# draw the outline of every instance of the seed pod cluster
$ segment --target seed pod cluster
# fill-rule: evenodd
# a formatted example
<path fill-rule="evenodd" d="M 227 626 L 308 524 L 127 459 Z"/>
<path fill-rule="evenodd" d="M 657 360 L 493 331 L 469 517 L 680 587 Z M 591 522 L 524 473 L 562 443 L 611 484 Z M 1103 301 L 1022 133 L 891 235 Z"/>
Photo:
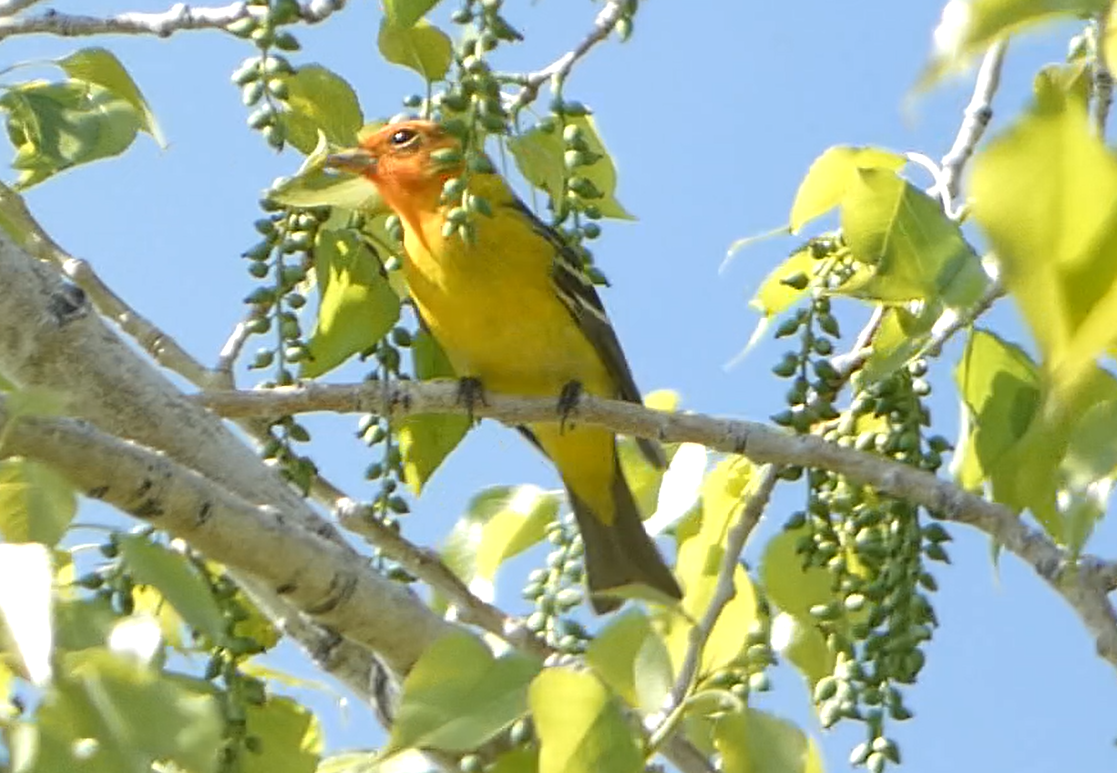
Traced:
<path fill-rule="evenodd" d="M 250 335 L 261 335 L 274 331 L 276 344 L 258 349 L 249 365 L 249 369 L 271 369 L 274 378 L 264 382 L 265 387 L 292 385 L 296 379 L 293 367 L 310 356 L 304 339 L 299 314 L 307 301 L 304 292 L 309 274 L 313 267 L 313 246 L 318 227 L 330 213 L 327 208 L 297 210 L 279 206 L 266 198 L 260 202 L 265 214 L 253 224 L 261 239 L 242 254 L 249 263 L 248 272 L 262 283 L 244 298 L 250 309 L 247 324 Z M 318 470 L 312 461 L 295 450 L 295 444 L 310 442 L 310 433 L 294 416 L 276 418 L 269 428 L 269 437 L 262 450 L 263 457 L 274 462 L 285 477 L 305 493 L 313 482 Z"/>
<path fill-rule="evenodd" d="M 523 596 L 534 603 L 535 609 L 528 617 L 526 624 L 531 631 L 544 637 L 549 644 L 564 654 L 575 655 L 584 653 L 589 634 L 583 626 L 569 616 L 583 602 L 584 544 L 574 522 L 573 514 L 568 514 L 547 525 L 547 540 L 555 547 L 547 556 L 545 568 L 535 569 L 528 576 Z"/>
<path fill-rule="evenodd" d="M 946 531 L 916 506 L 884 495 L 827 470 L 790 468 L 784 471 L 785 478 L 807 477 L 807 508 L 792 515 L 785 527 L 799 535 L 796 548 L 805 566 L 828 571 L 834 600 L 814 606 L 809 612 L 836 661 L 833 673 L 817 682 L 814 698 L 822 726 L 828 727 L 845 718 L 864 722 L 868 739 L 854 750 L 850 761 L 877 773 L 890 762 L 899 763 L 900 749 L 886 733 L 888 721 L 903 721 L 912 716 L 903 701 L 902 688 L 915 682 L 925 660 L 923 649 L 938 623 L 928 595 L 937 587 L 928 563 L 949 560 L 942 544 L 950 539 Z M 934 472 L 940 467 L 949 445 L 941 436 L 924 437 L 931 419 L 925 400 L 932 390 L 926 379 L 927 365 L 919 359 L 875 382 L 864 384 L 835 368 L 830 359 L 841 331 L 824 290 L 843 284 L 856 268 L 839 237 L 823 237 L 808 245 L 817 261 L 817 272 L 786 277 L 783 282 L 796 289 L 817 288 L 806 305 L 789 313 L 775 331 L 776 338 L 798 337 L 798 345 L 783 356 L 772 371 L 790 384 L 786 397 L 787 407 L 771 418 L 798 434 L 816 434 L 837 445 L 851 447 Z M 835 407 L 840 393 L 851 382 L 855 392 L 845 411 Z"/>

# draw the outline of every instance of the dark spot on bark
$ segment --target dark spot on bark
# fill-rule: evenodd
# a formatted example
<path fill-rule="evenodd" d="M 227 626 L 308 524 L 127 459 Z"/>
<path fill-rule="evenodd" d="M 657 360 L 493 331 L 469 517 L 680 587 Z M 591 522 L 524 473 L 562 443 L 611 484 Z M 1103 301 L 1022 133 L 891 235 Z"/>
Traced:
<path fill-rule="evenodd" d="M 297 589 L 297 583 L 289 582 L 280 585 L 275 588 L 276 595 L 286 595 L 291 593 Z"/>
<path fill-rule="evenodd" d="M 196 518 L 196 525 L 200 526 L 206 523 L 212 516 L 213 504 L 206 500 L 199 508 Z"/>
<path fill-rule="evenodd" d="M 143 497 L 151 490 L 154 484 L 151 479 L 145 478 L 138 488 L 135 495 L 138 497 Z"/>
<path fill-rule="evenodd" d="M 747 449 L 748 437 L 748 432 L 740 432 L 735 440 L 734 447 L 734 452 L 737 454 L 744 454 Z"/>
<path fill-rule="evenodd" d="M 110 489 L 108 485 L 103 485 L 91 489 L 86 492 L 86 494 L 89 498 L 102 499 L 106 496 Z"/>
<path fill-rule="evenodd" d="M 350 598 L 355 590 L 358 581 L 356 574 L 352 572 L 343 571 L 335 573 L 331 581 L 325 597 L 320 603 L 310 606 L 305 610 L 312 615 L 320 615 L 330 613 Z"/>
<path fill-rule="evenodd" d="M 49 310 L 61 325 L 66 324 L 84 316 L 88 310 L 86 294 L 81 288 L 73 284 L 65 283 L 58 292 L 52 295 L 49 302 Z"/>
<path fill-rule="evenodd" d="M 164 514 L 164 510 L 157 500 L 152 499 L 148 499 L 132 510 L 132 514 L 138 517 L 146 519 L 154 518 Z"/>

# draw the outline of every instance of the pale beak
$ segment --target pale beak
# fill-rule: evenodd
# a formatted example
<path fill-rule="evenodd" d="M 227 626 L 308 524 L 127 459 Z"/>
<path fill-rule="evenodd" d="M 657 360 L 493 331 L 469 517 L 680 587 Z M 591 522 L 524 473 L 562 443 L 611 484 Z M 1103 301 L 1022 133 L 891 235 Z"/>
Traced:
<path fill-rule="evenodd" d="M 325 167 L 337 169 L 358 174 L 364 174 L 371 171 L 375 171 L 377 158 L 362 148 L 356 148 L 329 155 L 326 159 Z"/>

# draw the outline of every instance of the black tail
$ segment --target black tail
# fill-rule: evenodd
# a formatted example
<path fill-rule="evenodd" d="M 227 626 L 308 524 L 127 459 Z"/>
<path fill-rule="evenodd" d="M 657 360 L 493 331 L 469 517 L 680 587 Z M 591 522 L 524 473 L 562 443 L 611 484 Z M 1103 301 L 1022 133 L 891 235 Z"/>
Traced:
<path fill-rule="evenodd" d="M 640 515 L 614 452 L 615 473 L 613 487 L 614 517 L 611 525 L 598 518 L 568 487 L 568 496 L 582 536 L 585 548 L 585 568 L 591 603 L 595 612 L 601 614 L 615 610 L 623 603 L 623 599 L 599 594 L 633 585 L 644 585 L 672 598 L 681 599 L 682 592 L 672 572 L 661 556 L 653 541 L 644 528 Z"/>

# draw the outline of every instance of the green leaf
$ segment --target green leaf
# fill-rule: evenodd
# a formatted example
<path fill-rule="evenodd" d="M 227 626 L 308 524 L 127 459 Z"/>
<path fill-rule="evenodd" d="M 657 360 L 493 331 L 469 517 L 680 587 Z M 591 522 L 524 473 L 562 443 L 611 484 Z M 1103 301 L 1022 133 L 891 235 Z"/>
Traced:
<path fill-rule="evenodd" d="M 631 490 L 639 512 L 646 519 L 656 511 L 661 486 L 665 472 L 651 464 L 640 450 L 635 440 L 626 436 L 617 438 L 617 452 L 623 474 Z M 681 398 L 678 393 L 671 390 L 662 389 L 647 393 L 643 397 L 644 406 L 662 412 L 676 412 Z M 664 449 L 669 461 L 674 457 L 674 447 L 670 445 Z"/>
<path fill-rule="evenodd" d="M 800 287 L 793 287 L 783 280 L 802 274 L 811 277 L 816 263 L 809 248 L 805 247 L 796 252 L 767 275 L 748 304 L 767 318 L 777 316 L 790 308 L 809 292 L 811 286 L 806 282 Z"/>
<path fill-rule="evenodd" d="M 1036 97 L 1036 104 L 1042 109 L 1061 110 L 1067 99 L 1076 102 L 1081 109 L 1085 109 L 1089 100 L 1092 88 L 1091 74 L 1092 68 L 1085 60 L 1063 65 L 1051 64 L 1041 69 L 1034 79 L 1033 89 Z"/>
<path fill-rule="evenodd" d="M 18 655 L 32 683 L 42 685 L 50 679 L 53 650 L 52 603 L 53 573 L 50 554 L 46 547 L 37 543 L 13 544 L 0 543 L 0 639 L 0 657 L 11 644 Z"/>
<path fill-rule="evenodd" d="M 681 615 L 672 614 L 664 620 L 666 638 L 675 670 L 679 670 L 690 642 L 691 621 L 700 619 L 713 598 L 722 564 L 727 535 L 747 500 L 749 483 L 753 479 L 751 463 L 743 457 L 730 456 L 717 465 L 707 476 L 703 487 L 701 524 L 696 532 L 680 539 L 676 572 L 685 590 Z M 710 673 L 733 662 L 747 647 L 745 636 L 758 616 L 756 592 L 748 576 L 738 564 L 734 576 L 736 594 L 723 610 L 702 651 L 701 672 Z"/>
<path fill-rule="evenodd" d="M 417 496 L 429 478 L 464 437 L 470 428 L 470 420 L 468 416 L 457 414 L 416 414 L 405 417 L 398 425 L 398 434 L 405 481 Z M 429 332 L 423 328 L 414 337 L 411 349 L 415 380 L 426 380 L 434 378 L 454 377 L 454 371 L 444 352 Z"/>
<path fill-rule="evenodd" d="M 97 648 L 65 655 L 58 675 L 37 714 L 39 732 L 53 755 L 65 763 L 47 768 L 41 759 L 32 771 L 65 770 L 79 773 L 110 771 L 114 773 L 149 773 L 153 760 L 170 760 L 195 773 L 207 773 L 216 769 L 223 725 L 216 701 L 132 660 Z M 88 756 L 70 756 L 81 748 L 87 750 Z M 82 739 L 95 739 L 96 745 L 91 747 Z"/>
<path fill-rule="evenodd" d="M 508 146 L 522 175 L 533 185 L 548 192 L 554 202 L 562 197 L 565 172 L 564 159 L 565 146 L 561 131 L 543 132 L 538 126 L 508 140 Z M 579 126 L 590 154 L 601 156 L 592 164 L 579 168 L 577 174 L 588 179 L 603 194 L 602 198 L 593 200 L 605 217 L 629 220 L 635 220 L 615 197 L 617 178 L 615 165 L 600 136 L 592 116 L 587 115 L 566 119 L 566 126 Z"/>
<path fill-rule="evenodd" d="M 513 651 L 496 659 L 485 644 L 472 634 L 462 631 L 441 637 L 425 651 L 405 680 L 389 743 L 389 750 L 396 751 L 412 747 L 458 752 L 475 749 L 523 715 L 527 708 L 528 685 L 541 668 L 537 661 Z"/>
<path fill-rule="evenodd" d="M 919 312 L 914 312 L 903 306 L 891 306 L 884 309 L 880 326 L 872 341 L 872 350 L 864 365 L 857 375 L 859 385 L 866 385 L 885 378 L 924 352 L 931 340 L 935 323 L 941 318 L 944 309 L 940 303 L 920 304 Z"/>
<path fill-rule="evenodd" d="M 37 542 L 49 546 L 55 546 L 65 533 L 77 510 L 77 499 L 72 485 L 60 474 L 40 463 L 20 457 L 12 457 L 0 462 L 0 537 L 9 542 Z"/>
<path fill-rule="evenodd" d="M 663 641 L 653 628 L 651 622 L 641 609 L 631 609 L 610 622 L 587 646 L 586 660 L 597 675 L 619 696 L 630 705 L 648 712 L 658 710 L 666 693 L 662 692 L 664 681 L 670 690 L 672 673 L 670 658 Z"/>
<path fill-rule="evenodd" d="M 166 147 L 165 139 L 150 107 L 139 88 L 119 59 L 109 50 L 98 47 L 81 49 L 66 57 L 57 60 L 57 64 L 73 78 L 103 87 L 119 98 L 129 102 L 142 117 L 142 128 L 154 137 L 160 146 Z"/>
<path fill-rule="evenodd" d="M 320 131 L 333 146 L 349 147 L 356 144 L 358 132 L 365 122 L 356 94 L 348 82 L 326 67 L 316 64 L 301 66 L 293 75 L 285 79 L 289 92 L 282 117 L 288 142 L 304 153 L 309 154 L 316 148 Z"/>
<path fill-rule="evenodd" d="M 452 41 L 443 31 L 422 19 L 410 26 L 397 26 L 385 17 L 381 23 L 378 39 L 379 51 L 386 61 L 414 70 L 429 83 L 441 80 L 445 77 L 453 60 Z"/>
<path fill-rule="evenodd" d="M 12 166 L 21 172 L 16 188 L 25 189 L 73 166 L 120 154 L 130 146 L 143 122 L 143 117 L 131 102 L 102 87 L 79 81 L 62 83 L 31 82 L 9 88 L 0 98 L 0 109 L 7 111 L 7 132 L 17 150 Z"/>
<path fill-rule="evenodd" d="M 441 551 L 444 562 L 479 595 L 491 597 L 493 580 L 500 564 L 544 540 L 546 526 L 557 516 L 560 499 L 557 493 L 545 491 L 533 485 L 491 487 L 480 492 L 471 499 L 466 511 L 452 529 Z M 479 578 L 487 582 L 487 593 L 477 587 L 475 581 Z"/>
<path fill-rule="evenodd" d="M 963 236 L 958 225 L 946 216 L 937 202 L 889 170 L 861 169 L 853 176 L 841 205 L 842 230 L 857 261 L 877 267 L 872 276 L 858 286 L 842 292 L 865 298 L 887 302 L 918 300 L 933 302 L 940 300 L 949 308 L 969 308 L 980 299 L 988 283 L 977 256 Z"/>
<path fill-rule="evenodd" d="M 353 355 L 368 349 L 389 332 L 399 319 L 400 301 L 383 274 L 380 261 L 353 229 L 318 229 L 315 240 L 315 256 L 321 296 L 316 327 L 307 345 L 311 357 L 302 364 L 300 377 L 310 379 L 319 377 L 337 367 Z"/>
<path fill-rule="evenodd" d="M 795 234 L 808 222 L 826 213 L 841 203 L 848 189 L 855 180 L 857 171 L 861 169 L 881 169 L 897 172 L 907 163 L 902 155 L 875 147 L 832 146 L 813 162 L 798 190 L 790 213 L 790 230 Z"/>
<path fill-rule="evenodd" d="M 982 53 L 996 40 L 1005 38 L 1040 23 L 1059 17 L 1087 18 L 1096 15 L 1109 6 L 1107 0 L 953 0 L 945 5 L 941 20 L 934 33 L 934 50 L 932 60 L 920 80 L 920 86 L 925 87 L 944 75 L 965 65 L 973 55 Z"/>
<path fill-rule="evenodd" d="M 322 759 L 314 773 L 381 773 L 381 764 L 378 754 L 371 752 L 346 752 Z"/>
<path fill-rule="evenodd" d="M 239 759 L 241 773 L 315 773 L 323 746 L 322 730 L 316 716 L 308 709 L 292 699 L 284 696 L 269 695 L 264 705 L 247 705 L 247 734 L 260 739 L 260 752 L 242 754 Z"/>
<path fill-rule="evenodd" d="M 592 674 L 561 668 L 551 668 L 540 673 L 531 684 L 529 701 L 540 746 L 539 772 L 546 773 L 638 773 L 644 769 L 643 755 L 617 702 Z"/>
<path fill-rule="evenodd" d="M 386 16 L 395 27 L 411 27 L 438 4 L 439 0 L 385 0 L 384 5 Z"/>
<path fill-rule="evenodd" d="M 378 190 L 372 182 L 361 176 L 332 174 L 320 168 L 293 177 L 267 192 L 268 198 L 287 207 L 304 208 L 327 206 L 362 212 L 373 212 L 386 209 Z"/>
<path fill-rule="evenodd" d="M 203 633 L 214 643 L 223 643 L 226 639 L 224 618 L 206 583 L 189 564 L 185 556 L 154 543 L 139 535 L 128 535 L 120 539 L 121 554 L 137 584 L 155 586 L 189 624 Z"/>
<path fill-rule="evenodd" d="M 1086 112 L 1072 100 L 1053 110 L 1037 109 L 996 140 L 973 160 L 974 216 L 987 235 L 1002 265 L 1004 283 L 1015 299 L 1044 356 L 1044 367 L 1059 398 L 1067 402 L 1097 361 L 1117 339 L 1117 262 L 1111 258 L 1117 251 L 1117 158 L 1089 129 Z"/>
<path fill-rule="evenodd" d="M 725 773 L 822 773 L 823 769 L 821 755 L 814 740 L 793 724 L 769 713 L 750 708 L 742 712 L 726 712 L 716 722 L 714 730 L 714 742 L 722 757 L 721 770 Z"/>
<path fill-rule="evenodd" d="M 835 661 L 834 654 L 830 652 L 809 611 L 815 604 L 827 604 L 835 600 L 829 572 L 819 567 L 803 567 L 803 561 L 795 549 L 795 544 L 806 531 L 800 530 L 783 531 L 771 538 L 765 547 L 760 563 L 760 576 L 767 597 L 781 612 L 789 617 L 792 628 L 784 649 L 787 656 L 803 675 L 812 690 L 819 679 L 832 673 Z"/>

